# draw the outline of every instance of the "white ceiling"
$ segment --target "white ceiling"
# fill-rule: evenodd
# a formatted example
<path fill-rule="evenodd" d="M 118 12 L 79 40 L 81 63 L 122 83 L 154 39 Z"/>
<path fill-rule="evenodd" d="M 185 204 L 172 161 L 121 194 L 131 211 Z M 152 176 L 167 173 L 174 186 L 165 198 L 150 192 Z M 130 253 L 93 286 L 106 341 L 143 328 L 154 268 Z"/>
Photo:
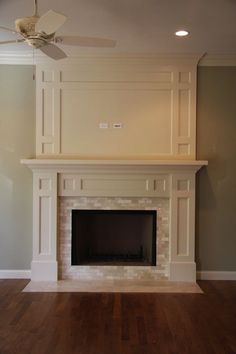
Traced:
<path fill-rule="evenodd" d="M 69 18 L 57 34 L 105 37 L 117 40 L 117 47 L 108 49 L 98 48 L 92 49 L 63 46 L 64 50 L 69 54 L 99 53 L 123 53 L 127 54 L 138 53 L 152 54 L 167 53 L 202 53 L 206 52 L 211 55 L 218 54 L 236 54 L 236 0 L 39 0 L 39 11 L 41 15 L 50 9 L 63 13 Z M 14 28 L 14 20 L 18 17 L 30 16 L 33 12 L 33 0 L 0 0 L 0 25 Z M 6 51 L 28 51 L 29 47 L 25 44 L 17 45 L 5 45 L 0 47 L 0 53 Z M 189 29 L 191 35 L 187 38 L 178 38 L 174 36 L 174 32 L 181 28 Z M 14 38 L 13 33 L 0 31 L 0 41 Z"/>

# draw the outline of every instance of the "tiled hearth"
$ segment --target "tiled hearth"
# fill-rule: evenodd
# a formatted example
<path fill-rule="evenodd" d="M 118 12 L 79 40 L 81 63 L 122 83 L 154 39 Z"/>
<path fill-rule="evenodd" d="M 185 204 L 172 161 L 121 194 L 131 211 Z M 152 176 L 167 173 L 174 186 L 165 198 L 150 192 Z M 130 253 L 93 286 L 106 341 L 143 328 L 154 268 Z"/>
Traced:
<path fill-rule="evenodd" d="M 164 198 L 140 198 L 134 197 L 130 198 L 114 197 L 61 197 L 59 200 L 59 226 L 58 249 L 58 261 L 59 279 L 80 279 L 87 280 L 91 279 L 95 280 L 99 279 L 108 280 L 123 280 L 127 279 L 138 280 L 152 280 L 168 279 L 169 251 L 169 200 Z M 157 210 L 157 252 L 156 256 L 157 262 L 157 266 L 100 266 L 96 265 L 76 266 L 71 266 L 71 213 L 72 209 L 95 209 L 118 210 Z"/>

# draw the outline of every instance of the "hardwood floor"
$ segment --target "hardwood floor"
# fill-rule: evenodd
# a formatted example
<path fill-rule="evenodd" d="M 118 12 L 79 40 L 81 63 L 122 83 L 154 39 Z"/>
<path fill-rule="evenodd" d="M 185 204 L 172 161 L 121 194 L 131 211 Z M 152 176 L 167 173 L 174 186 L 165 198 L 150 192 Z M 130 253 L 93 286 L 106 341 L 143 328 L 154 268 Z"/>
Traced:
<path fill-rule="evenodd" d="M 230 354 L 236 353 L 236 282 L 212 281 L 200 281 L 199 283 L 205 294 L 180 294 L 106 293 L 21 293 L 28 281 L 24 280 L 0 280 L 0 354 L 144 354 Z"/>

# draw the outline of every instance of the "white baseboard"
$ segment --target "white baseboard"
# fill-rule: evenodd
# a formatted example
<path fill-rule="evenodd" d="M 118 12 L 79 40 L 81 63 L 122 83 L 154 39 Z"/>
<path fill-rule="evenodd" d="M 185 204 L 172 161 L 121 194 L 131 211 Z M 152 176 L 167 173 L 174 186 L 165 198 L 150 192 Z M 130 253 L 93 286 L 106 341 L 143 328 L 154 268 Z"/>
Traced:
<path fill-rule="evenodd" d="M 31 277 L 31 270 L 0 270 L 0 279 L 30 279 Z"/>
<path fill-rule="evenodd" d="M 202 280 L 236 280 L 236 271 L 197 271 L 197 279 Z"/>

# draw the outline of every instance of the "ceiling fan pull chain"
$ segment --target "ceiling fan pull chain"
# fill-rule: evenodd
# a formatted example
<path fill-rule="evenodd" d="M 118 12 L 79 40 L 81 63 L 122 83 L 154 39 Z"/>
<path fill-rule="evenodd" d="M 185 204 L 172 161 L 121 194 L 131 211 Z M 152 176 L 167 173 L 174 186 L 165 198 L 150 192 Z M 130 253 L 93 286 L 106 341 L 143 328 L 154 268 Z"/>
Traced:
<path fill-rule="evenodd" d="M 36 78 L 35 69 L 35 50 L 33 47 L 33 80 L 37 79 Z"/>
<path fill-rule="evenodd" d="M 38 10 L 38 4 L 37 0 L 34 0 L 34 16 L 39 17 Z"/>

